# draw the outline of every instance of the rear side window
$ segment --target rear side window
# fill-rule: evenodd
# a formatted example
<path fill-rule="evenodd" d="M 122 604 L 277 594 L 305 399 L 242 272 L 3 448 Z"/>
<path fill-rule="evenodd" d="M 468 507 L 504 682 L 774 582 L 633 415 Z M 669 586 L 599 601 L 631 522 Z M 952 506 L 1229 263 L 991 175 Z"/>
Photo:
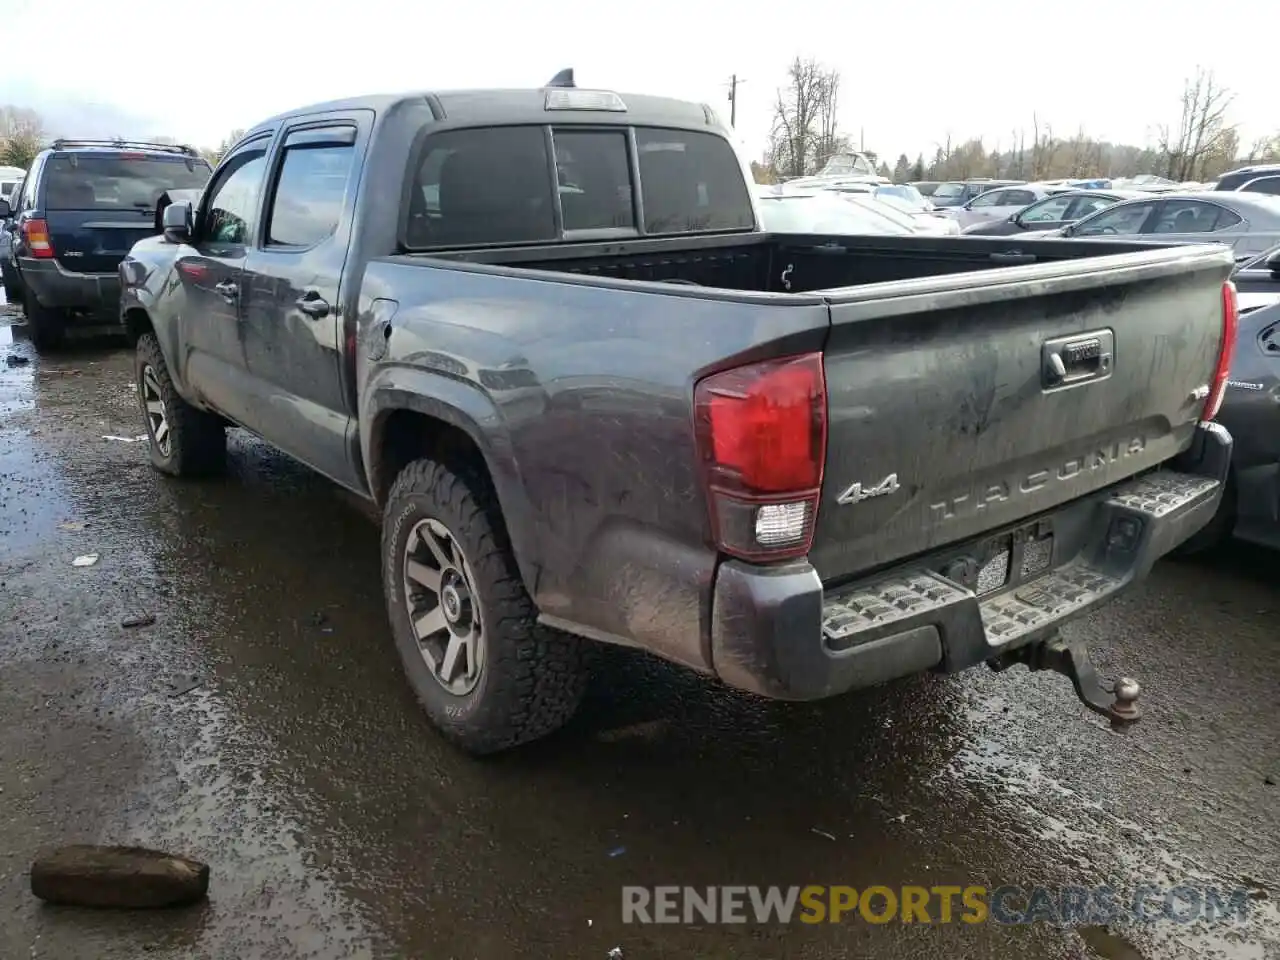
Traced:
<path fill-rule="evenodd" d="M 145 209 L 154 211 L 161 194 L 170 189 L 200 189 L 208 181 L 211 170 L 204 162 L 178 158 L 75 156 L 50 156 L 45 165 L 44 209 L 49 210 L 98 210 Z"/>
<path fill-rule="evenodd" d="M 719 136 L 698 132 L 649 128 L 636 128 L 646 233 L 661 234 L 751 229 L 754 225 L 751 201 L 738 159 L 729 143 Z"/>
<path fill-rule="evenodd" d="M 1031 191 L 1014 189 L 1003 190 L 1002 205 L 1006 206 L 1019 205 L 1028 205 L 1032 203 L 1037 199 L 1035 194 Z"/>
<path fill-rule="evenodd" d="M 515 126 L 467 129 L 439 133 L 430 138 L 411 188 L 405 234 L 406 246 L 415 249 L 483 244 L 507 244 L 557 240 L 545 131 L 539 126 Z"/>
<path fill-rule="evenodd" d="M 292 146 L 286 144 L 275 189 L 267 232 L 267 245 L 280 246 L 310 247 L 333 235 L 340 220 L 347 182 L 355 153 L 354 144 L 317 143 Z"/>

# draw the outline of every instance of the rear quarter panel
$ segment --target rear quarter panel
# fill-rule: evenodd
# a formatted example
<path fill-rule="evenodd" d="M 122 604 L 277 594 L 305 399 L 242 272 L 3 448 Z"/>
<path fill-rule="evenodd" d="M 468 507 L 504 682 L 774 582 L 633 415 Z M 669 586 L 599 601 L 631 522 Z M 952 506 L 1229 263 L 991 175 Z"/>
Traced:
<path fill-rule="evenodd" d="M 762 357 L 821 349 L 828 327 L 828 311 L 820 297 L 752 295 L 678 290 L 659 284 L 593 281 L 527 271 L 504 273 L 493 268 L 400 257 L 371 262 L 363 284 L 359 356 L 360 429 L 367 442 L 378 435 L 378 420 L 396 405 L 395 397 L 423 400 L 471 432 L 488 460 L 525 583 L 544 614 L 617 640 L 640 643 L 677 661 L 706 668 L 706 652 L 701 647 L 715 562 L 693 432 L 692 389 L 697 378 L 717 368 Z M 389 338 L 381 330 L 391 300 L 396 302 Z M 375 463 L 376 451 L 364 450 L 366 462 Z"/>

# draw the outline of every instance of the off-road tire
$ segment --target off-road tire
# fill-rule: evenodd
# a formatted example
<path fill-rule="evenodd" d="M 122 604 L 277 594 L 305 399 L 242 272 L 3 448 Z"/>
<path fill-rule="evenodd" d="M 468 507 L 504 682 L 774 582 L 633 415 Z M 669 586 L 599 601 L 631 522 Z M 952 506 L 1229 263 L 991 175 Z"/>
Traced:
<path fill-rule="evenodd" d="M 181 397 L 174 386 L 155 334 L 147 333 L 138 338 L 135 356 L 135 384 L 144 424 L 149 440 L 151 462 L 156 470 L 175 477 L 190 477 L 205 476 L 220 472 L 226 464 L 226 430 L 220 418 L 192 406 Z M 169 447 L 166 453 L 157 441 L 151 420 L 147 413 L 143 378 L 147 367 L 153 372 L 165 410 L 165 415 L 169 428 Z"/>
<path fill-rule="evenodd" d="M 422 458 L 407 465 L 395 480 L 384 511 L 382 538 L 384 592 L 394 640 L 410 684 L 432 722 L 449 740 L 471 755 L 492 754 L 546 736 L 564 725 L 578 709 L 588 681 L 587 642 L 536 623 L 536 609 L 521 580 L 494 492 L 486 475 L 469 463 L 446 465 Z M 415 527 L 426 518 L 442 524 L 460 547 L 472 572 L 474 593 L 484 622 L 484 657 L 479 679 L 472 691 L 458 696 L 446 690 L 423 660 L 405 600 L 405 547 Z"/>
<path fill-rule="evenodd" d="M 39 350 L 55 349 L 60 346 L 64 338 L 67 317 L 65 311 L 47 307 L 41 305 L 32 291 L 28 289 L 24 293 L 23 305 L 28 336 L 35 347 Z"/>

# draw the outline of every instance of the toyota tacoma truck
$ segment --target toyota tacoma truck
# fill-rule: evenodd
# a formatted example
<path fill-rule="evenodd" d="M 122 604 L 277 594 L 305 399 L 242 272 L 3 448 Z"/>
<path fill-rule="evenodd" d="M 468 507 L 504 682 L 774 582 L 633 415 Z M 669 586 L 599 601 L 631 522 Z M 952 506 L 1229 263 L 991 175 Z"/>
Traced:
<path fill-rule="evenodd" d="M 743 690 L 775 699 L 816 700 L 916 673 L 1019 664 L 1066 673 L 1087 705 L 1118 720 L 1133 716 L 1134 684 L 1102 680 L 1058 628 L 1117 596 L 1215 514 L 1231 452 L 1230 435 L 1212 420 L 1222 399 L 1237 323 L 1226 248 L 974 238 L 777 235 L 761 231 L 747 171 L 717 115 L 703 104 L 580 88 L 564 73 L 543 88 L 369 97 L 306 107 L 258 124 L 225 155 L 196 204 L 173 202 L 162 211 L 163 235 L 139 241 L 120 267 L 122 319 L 136 342 L 136 386 L 155 468 L 181 478 L 221 467 L 228 426 L 240 426 L 380 507 L 386 614 L 409 680 L 433 722 L 454 742 L 480 755 L 546 735 L 570 718 L 583 691 L 592 643 L 638 647 Z"/>

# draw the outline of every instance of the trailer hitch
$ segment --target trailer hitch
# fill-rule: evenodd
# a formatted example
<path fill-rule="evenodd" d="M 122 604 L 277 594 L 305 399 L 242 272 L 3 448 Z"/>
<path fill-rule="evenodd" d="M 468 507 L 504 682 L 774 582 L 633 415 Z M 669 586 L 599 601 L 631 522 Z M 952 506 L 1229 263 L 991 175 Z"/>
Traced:
<path fill-rule="evenodd" d="M 1031 671 L 1048 670 L 1059 673 L 1069 678 L 1080 701 L 1091 710 L 1109 719 L 1114 728 L 1124 727 L 1141 720 L 1142 712 L 1136 701 L 1142 692 L 1139 683 L 1134 679 L 1123 677 L 1113 681 L 1105 680 L 1100 677 L 1084 643 L 1068 643 L 1059 634 L 1044 643 L 1023 648 L 1006 657 L 990 663 L 993 669 L 1001 671 L 1017 663 L 1024 663 Z"/>
<path fill-rule="evenodd" d="M 1064 675 L 1069 678 L 1080 701 L 1093 711 L 1109 719 L 1113 727 L 1123 727 L 1141 720 L 1142 712 L 1136 701 L 1142 692 L 1139 683 L 1134 679 L 1123 677 L 1114 681 L 1104 680 L 1099 675 L 1084 643 L 1069 643 L 1059 636 L 1029 650 L 1028 667 L 1032 670 L 1050 670 Z"/>

